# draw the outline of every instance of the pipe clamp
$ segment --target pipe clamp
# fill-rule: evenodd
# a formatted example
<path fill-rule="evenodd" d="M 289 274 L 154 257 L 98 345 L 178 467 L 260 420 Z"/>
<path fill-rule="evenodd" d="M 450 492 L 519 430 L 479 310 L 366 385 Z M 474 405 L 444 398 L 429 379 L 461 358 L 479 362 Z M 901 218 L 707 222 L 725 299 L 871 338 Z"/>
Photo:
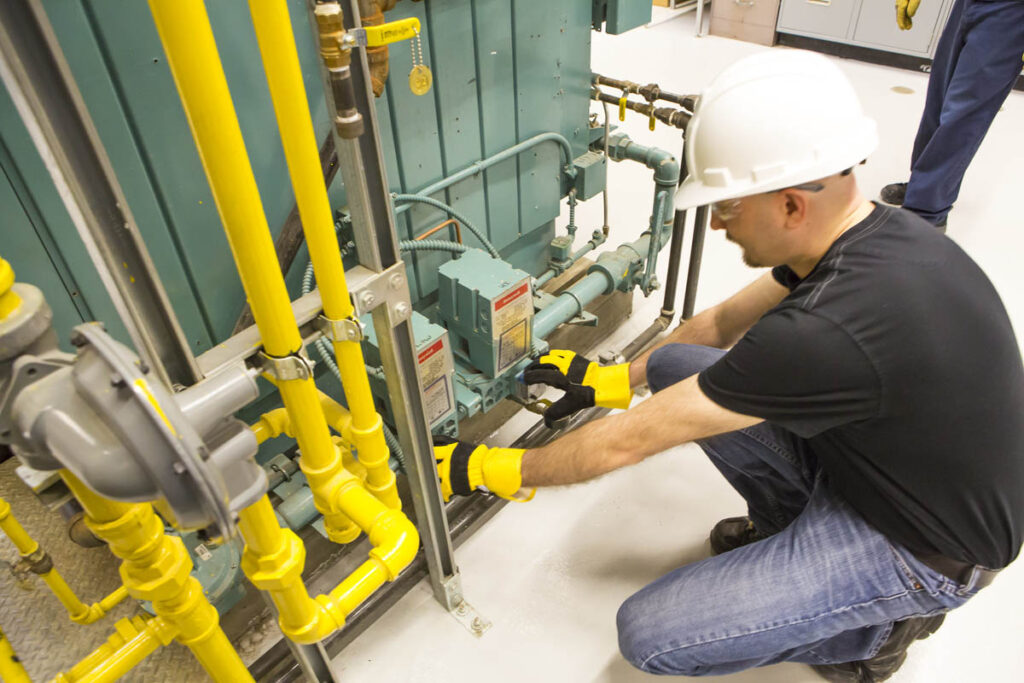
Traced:
<path fill-rule="evenodd" d="M 354 318 L 334 319 L 321 315 L 316 320 L 315 325 L 323 334 L 326 337 L 336 342 L 357 342 L 363 340 L 365 337 L 363 324 L 358 320 Z"/>
<path fill-rule="evenodd" d="M 261 368 L 277 380 L 282 381 L 312 379 L 314 362 L 300 353 L 296 353 L 283 357 L 277 357 L 271 356 L 262 351 L 258 354 L 261 361 Z"/>

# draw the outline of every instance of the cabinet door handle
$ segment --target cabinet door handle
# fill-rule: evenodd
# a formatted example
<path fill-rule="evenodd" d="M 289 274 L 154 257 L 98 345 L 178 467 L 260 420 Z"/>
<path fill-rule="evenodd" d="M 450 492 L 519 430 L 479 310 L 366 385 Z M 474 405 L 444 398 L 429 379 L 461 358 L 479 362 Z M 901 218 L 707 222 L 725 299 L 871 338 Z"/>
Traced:
<path fill-rule="evenodd" d="M 734 0 L 734 2 L 737 6 L 744 7 L 752 7 L 756 4 L 756 0 Z"/>
<path fill-rule="evenodd" d="M 827 6 L 831 5 L 832 0 L 806 0 L 810 4 L 814 4 L 818 5 Z"/>

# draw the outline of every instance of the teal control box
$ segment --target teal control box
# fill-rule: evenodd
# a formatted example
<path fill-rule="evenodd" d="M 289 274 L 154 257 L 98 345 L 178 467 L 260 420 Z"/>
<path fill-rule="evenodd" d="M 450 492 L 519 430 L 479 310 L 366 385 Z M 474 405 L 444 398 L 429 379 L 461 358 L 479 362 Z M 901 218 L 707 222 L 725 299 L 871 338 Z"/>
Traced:
<path fill-rule="evenodd" d="M 454 364 L 448 333 L 444 328 L 431 322 L 423 315 L 414 311 L 411 319 L 420 378 L 422 383 L 426 414 L 431 427 L 435 432 L 454 433 L 457 426 L 454 390 Z M 383 415 L 392 415 L 389 392 L 382 372 L 370 371 L 369 376 L 371 388 L 378 410 Z M 361 321 L 364 325 L 366 336 L 363 345 L 365 359 L 368 365 L 379 368 L 381 362 L 379 348 L 370 315 L 365 315 Z"/>
<path fill-rule="evenodd" d="M 442 265 L 438 272 L 439 314 L 451 337 L 454 354 L 489 377 L 496 378 L 530 353 L 532 343 L 533 303 L 530 275 L 488 255 L 482 251 L 470 248 L 465 254 Z"/>

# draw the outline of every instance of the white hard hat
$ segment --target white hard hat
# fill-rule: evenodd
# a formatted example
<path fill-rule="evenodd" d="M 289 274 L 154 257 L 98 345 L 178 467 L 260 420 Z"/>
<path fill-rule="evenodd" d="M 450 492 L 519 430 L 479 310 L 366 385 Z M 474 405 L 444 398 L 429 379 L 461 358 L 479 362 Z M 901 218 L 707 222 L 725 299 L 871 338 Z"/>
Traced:
<path fill-rule="evenodd" d="M 675 208 L 685 209 L 733 198 L 786 188 L 834 174 L 861 163 L 878 145 L 876 122 L 865 115 L 854 89 L 843 73 L 825 57 L 808 51 L 774 49 L 742 59 L 721 72 L 703 92 L 694 116 L 688 125 L 685 155 L 690 175 L 676 193 Z"/>

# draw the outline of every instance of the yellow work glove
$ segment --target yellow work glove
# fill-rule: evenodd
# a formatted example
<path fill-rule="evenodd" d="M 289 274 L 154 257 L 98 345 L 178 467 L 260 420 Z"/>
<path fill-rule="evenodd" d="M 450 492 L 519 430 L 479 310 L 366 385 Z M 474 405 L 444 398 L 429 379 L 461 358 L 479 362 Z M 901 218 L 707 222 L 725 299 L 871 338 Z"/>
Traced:
<path fill-rule="evenodd" d="M 910 30 L 912 27 L 912 17 L 915 15 L 921 0 L 896 0 L 896 18 L 898 26 L 902 30 Z"/>
<path fill-rule="evenodd" d="M 490 447 L 465 443 L 443 436 L 434 436 L 434 453 L 443 497 L 446 502 L 454 495 L 468 495 L 478 490 L 487 490 L 503 498 L 519 501 L 532 499 L 532 492 L 528 498 L 515 498 L 514 494 L 522 488 L 521 465 L 524 449 Z"/>
<path fill-rule="evenodd" d="M 564 390 L 565 395 L 551 405 L 544 413 L 545 423 L 551 428 L 557 421 L 583 409 L 595 406 L 626 409 L 629 405 L 633 394 L 630 384 L 628 363 L 610 366 L 603 366 L 571 351 L 565 350 L 552 350 L 529 365 L 523 372 L 523 381 L 527 384 L 543 384 Z"/>

